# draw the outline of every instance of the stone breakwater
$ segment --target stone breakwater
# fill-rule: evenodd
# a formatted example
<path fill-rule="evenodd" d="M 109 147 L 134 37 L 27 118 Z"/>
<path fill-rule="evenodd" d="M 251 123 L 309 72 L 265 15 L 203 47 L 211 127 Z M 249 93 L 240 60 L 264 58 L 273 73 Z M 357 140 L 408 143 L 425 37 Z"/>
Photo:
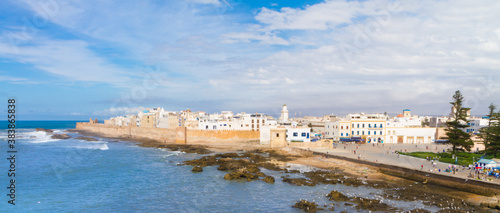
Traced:
<path fill-rule="evenodd" d="M 185 127 L 177 127 L 174 129 L 152 128 L 148 127 L 137 127 L 127 126 L 123 127 L 119 126 L 113 126 L 101 124 L 92 124 L 90 123 L 80 122 L 76 124 L 76 131 L 80 130 L 101 135 L 105 137 L 130 138 L 142 138 L 154 140 L 165 143 L 190 144 L 208 144 L 206 145 L 217 143 L 232 143 L 252 141 L 258 141 L 260 137 L 260 131 L 242 130 L 196 130 L 188 129 Z"/>

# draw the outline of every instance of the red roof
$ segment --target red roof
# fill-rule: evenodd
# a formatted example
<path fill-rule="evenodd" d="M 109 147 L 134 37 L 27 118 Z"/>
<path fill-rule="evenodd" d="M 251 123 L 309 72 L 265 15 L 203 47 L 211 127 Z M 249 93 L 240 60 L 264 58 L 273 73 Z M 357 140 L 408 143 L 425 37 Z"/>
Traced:
<path fill-rule="evenodd" d="M 396 117 L 404 117 L 404 115 L 402 114 L 400 114 Z"/>

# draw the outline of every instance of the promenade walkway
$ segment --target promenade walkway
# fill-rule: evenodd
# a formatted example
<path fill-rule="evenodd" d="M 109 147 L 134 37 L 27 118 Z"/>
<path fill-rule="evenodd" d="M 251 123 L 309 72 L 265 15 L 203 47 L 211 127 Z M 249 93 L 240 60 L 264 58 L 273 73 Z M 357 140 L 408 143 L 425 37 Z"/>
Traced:
<path fill-rule="evenodd" d="M 396 154 L 395 151 L 406 152 L 424 151 L 443 152 L 452 146 L 447 145 L 425 144 L 374 144 L 364 144 L 360 145 L 354 144 L 338 144 L 336 148 L 311 148 L 310 151 L 313 151 L 326 154 L 362 160 L 397 166 L 417 170 L 422 170 L 443 175 L 451 176 L 465 179 L 469 179 L 469 169 L 462 170 L 462 167 L 458 167 L 459 171 L 454 174 L 451 172 L 444 172 L 451 164 L 440 162 L 436 162 L 436 167 L 433 167 L 432 162 L 425 159 Z M 491 181 L 484 181 L 489 183 L 500 184 L 500 180 L 490 176 Z"/>

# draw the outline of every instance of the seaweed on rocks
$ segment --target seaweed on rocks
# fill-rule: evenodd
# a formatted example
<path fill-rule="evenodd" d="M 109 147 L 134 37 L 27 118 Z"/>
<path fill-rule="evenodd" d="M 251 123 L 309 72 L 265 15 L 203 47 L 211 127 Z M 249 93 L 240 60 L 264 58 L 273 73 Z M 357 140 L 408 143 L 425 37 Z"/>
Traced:
<path fill-rule="evenodd" d="M 170 144 L 161 144 L 163 145 L 159 145 L 158 148 L 166 148 L 172 151 L 181 151 L 187 153 L 205 154 L 209 154 L 213 152 L 209 150 L 204 146 L 196 145 L 188 145 Z"/>
<path fill-rule="evenodd" d="M 305 178 L 289 178 L 285 177 L 281 180 L 284 182 L 288 183 L 292 185 L 299 186 L 315 186 L 316 184 L 317 183 L 313 182 L 312 181 Z"/>
<path fill-rule="evenodd" d="M 358 197 L 352 197 L 350 201 L 357 204 L 355 208 L 360 209 L 372 211 L 384 211 L 382 212 L 394 211 L 395 209 L 387 204 L 380 201 L 379 200 L 362 198 Z"/>
<path fill-rule="evenodd" d="M 192 172 L 194 173 L 203 172 L 203 168 L 199 166 L 195 166 L 194 168 L 193 166 Z"/>
<path fill-rule="evenodd" d="M 307 212 L 316 212 L 325 209 L 319 208 L 318 209 L 318 204 L 317 204 L 314 202 L 310 202 L 306 200 L 301 200 L 291 207 L 296 208 L 298 208 L 303 210 Z"/>
<path fill-rule="evenodd" d="M 352 203 L 356 204 L 356 208 L 359 209 L 371 211 L 381 211 L 385 212 L 397 210 L 389 205 L 378 200 L 358 197 L 349 197 L 335 190 L 332 190 L 327 196 L 330 200 L 340 202 L 351 202 L 349 203 L 344 203 L 344 205 L 349 205 L 347 206 L 353 205 L 350 203 Z"/>
<path fill-rule="evenodd" d="M 328 200 L 339 201 L 346 201 L 350 200 L 349 197 L 348 197 L 341 193 L 335 190 L 332 191 L 326 196 L 330 199 Z"/>
<path fill-rule="evenodd" d="M 258 176 L 254 174 L 250 173 L 247 171 L 234 171 L 236 172 L 231 172 L 225 175 L 224 178 L 226 180 L 239 180 L 243 179 L 249 181 L 249 182 L 253 180 L 258 179 Z"/>
<path fill-rule="evenodd" d="M 263 179 L 262 180 L 268 183 L 273 183 L 271 184 L 275 183 L 275 178 L 272 176 L 268 176 Z"/>

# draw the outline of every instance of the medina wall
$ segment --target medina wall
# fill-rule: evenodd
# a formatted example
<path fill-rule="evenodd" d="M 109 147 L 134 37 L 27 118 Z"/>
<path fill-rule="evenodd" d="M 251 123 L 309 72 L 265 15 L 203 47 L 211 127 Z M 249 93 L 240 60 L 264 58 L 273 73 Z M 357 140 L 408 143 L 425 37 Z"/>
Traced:
<path fill-rule="evenodd" d="M 78 130 L 82 130 L 98 134 L 107 137 L 131 137 L 146 138 L 160 141 L 166 143 L 191 144 L 229 143 L 252 141 L 258 141 L 260 136 L 260 131 L 240 130 L 194 130 L 186 129 L 186 127 L 178 127 L 174 129 L 169 129 L 148 127 L 114 126 L 99 124 L 77 123 L 76 128 Z"/>
<path fill-rule="evenodd" d="M 123 127 L 119 126 L 113 126 L 101 124 L 77 123 L 76 128 L 78 130 L 83 130 L 102 135 L 106 137 L 133 137 L 146 138 L 161 141 L 167 143 L 171 143 L 175 142 L 176 136 L 176 129 L 166 129 L 147 127 L 135 127 L 127 126 Z"/>
<path fill-rule="evenodd" d="M 230 143 L 252 141 L 259 141 L 260 135 L 260 131 L 244 130 L 201 130 L 187 129 L 186 132 L 186 141 L 188 144 L 193 143 L 193 144 L 216 143 Z"/>

